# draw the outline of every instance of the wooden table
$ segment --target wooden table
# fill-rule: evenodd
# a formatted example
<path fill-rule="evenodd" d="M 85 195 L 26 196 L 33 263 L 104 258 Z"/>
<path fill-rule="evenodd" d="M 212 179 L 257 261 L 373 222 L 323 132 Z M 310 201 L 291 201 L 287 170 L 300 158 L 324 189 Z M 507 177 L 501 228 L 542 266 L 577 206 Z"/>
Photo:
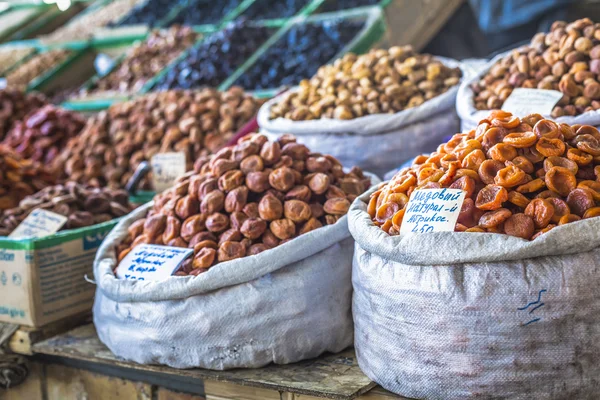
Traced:
<path fill-rule="evenodd" d="M 227 371 L 214 371 L 199 369 L 180 370 L 167 367 L 142 365 L 117 359 L 100 341 L 92 324 L 87 324 L 33 345 L 32 350 L 34 354 L 30 376 L 24 384 L 0 394 L 2 400 L 45 398 L 41 394 L 46 393 L 45 400 L 100 399 L 215 400 L 309 400 L 321 398 L 348 400 L 357 398 L 364 400 L 380 400 L 403 399 L 380 388 L 360 371 L 352 348 L 337 354 L 324 356 L 290 365 L 272 365 L 258 369 L 243 369 Z"/>

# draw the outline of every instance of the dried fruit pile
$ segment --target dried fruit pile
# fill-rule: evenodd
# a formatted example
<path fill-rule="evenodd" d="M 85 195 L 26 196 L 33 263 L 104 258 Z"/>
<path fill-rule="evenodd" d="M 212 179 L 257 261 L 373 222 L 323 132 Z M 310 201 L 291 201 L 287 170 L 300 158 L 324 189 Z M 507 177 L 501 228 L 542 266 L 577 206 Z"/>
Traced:
<path fill-rule="evenodd" d="M 68 219 L 62 229 L 72 229 L 84 227 L 108 221 L 128 214 L 132 208 L 129 203 L 127 191 L 119 190 L 112 190 L 105 188 L 94 188 L 68 181 L 66 184 L 47 187 L 40 191 L 21 200 L 17 207 L 5 210 L 0 215 L 0 236 L 8 236 L 33 210 L 42 209 L 66 216 Z"/>
<path fill-rule="evenodd" d="M 47 104 L 47 100 L 42 95 L 35 93 L 26 94 L 21 91 L 13 89 L 2 89 L 0 92 L 0 140 L 3 140 L 5 136 L 13 126 L 15 122 L 23 119 L 29 113 Z"/>
<path fill-rule="evenodd" d="M 82 129 L 85 124 L 85 119 L 79 114 L 50 105 L 46 105 L 32 113 L 22 120 L 15 123 L 12 129 L 7 135 L 3 142 L 5 144 L 20 154 L 23 158 L 30 159 L 48 164 L 52 162 L 64 147 L 69 139 L 76 136 Z"/>
<path fill-rule="evenodd" d="M 361 56 L 350 53 L 337 60 L 332 64 L 321 67 L 313 78 L 301 81 L 297 92 L 291 92 L 271 108 L 270 118 L 274 119 L 279 117 L 295 120 L 309 120 L 323 118 L 332 118 L 346 120 L 372 114 L 393 113 L 419 105 L 445 92 L 459 83 L 462 74 L 459 68 L 449 68 L 430 55 L 416 54 L 410 46 L 392 47 L 388 50 L 378 49 Z"/>
<path fill-rule="evenodd" d="M 53 166 L 64 174 L 63 178 L 100 187 L 123 188 L 126 184 L 141 161 L 146 161 L 159 152 L 184 152 L 191 171 L 195 159 L 202 155 L 217 151 L 246 123 L 255 115 L 262 102 L 234 87 L 225 92 L 219 92 L 213 89 L 204 89 L 200 91 L 170 91 L 150 94 L 128 102 L 115 104 L 106 111 L 89 120 L 81 134 L 71 140 L 57 158 Z M 150 189 L 149 180 L 145 180 L 141 188 Z"/>
<path fill-rule="evenodd" d="M 37 78 L 42 76 L 57 67 L 66 60 L 72 54 L 70 50 L 56 49 L 38 54 L 34 56 L 11 71 L 6 77 L 6 83 L 7 87 L 22 90 L 26 90 L 28 86 Z"/>
<path fill-rule="evenodd" d="M 21 156 L 5 145 L 0 145 L 0 210 L 16 207 L 23 198 L 36 192 L 48 186 L 56 183 L 55 176 L 50 173 L 44 166 L 31 160 L 25 160 Z"/>
<path fill-rule="evenodd" d="M 527 239 L 534 239 L 557 226 L 587 218 L 600 216 L 600 133 L 594 126 L 558 124 L 537 114 L 533 114 L 521 119 L 503 111 L 494 111 L 472 131 L 455 135 L 428 157 L 419 156 L 412 167 L 401 170 L 384 187 L 372 194 L 367 210 L 375 223 L 391 235 L 398 235 L 410 194 L 416 189 L 455 188 L 466 191 L 466 196 L 455 231 L 503 233 Z"/>
<path fill-rule="evenodd" d="M 586 18 L 568 24 L 562 21 L 554 22 L 549 33 L 539 33 L 534 36 L 529 45 L 517 49 L 496 63 L 481 80 L 471 85 L 475 95 L 475 107 L 480 110 L 500 109 L 514 88 L 532 88 L 558 90 L 564 94 L 550 115 L 555 118 L 565 115 L 575 116 L 588 111 L 600 109 L 600 83 L 598 77 L 600 73 L 600 25 Z"/>
<path fill-rule="evenodd" d="M 224 148 L 215 155 L 197 160 L 194 173 L 190 173 L 172 188 L 155 197 L 154 206 L 145 218 L 137 221 L 130 226 L 129 235 L 118 250 L 119 262 L 135 246 L 145 243 L 194 248 L 194 257 L 185 263 L 178 275 L 197 275 L 218 263 L 262 252 L 324 225 L 333 224 L 348 211 L 352 201 L 370 186 L 370 181 L 358 167 L 345 174 L 339 161 L 330 156 L 313 153 L 305 146 L 296 142 L 293 136 L 285 135 L 270 143 L 264 135 L 256 134 L 245 137 L 237 146 Z"/>

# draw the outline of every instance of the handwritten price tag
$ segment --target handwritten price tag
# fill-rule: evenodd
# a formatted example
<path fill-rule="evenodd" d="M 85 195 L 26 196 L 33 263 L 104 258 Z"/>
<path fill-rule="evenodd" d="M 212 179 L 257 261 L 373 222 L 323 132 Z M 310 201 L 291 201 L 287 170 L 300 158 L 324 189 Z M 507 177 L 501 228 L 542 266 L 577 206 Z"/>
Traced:
<path fill-rule="evenodd" d="M 153 186 L 157 192 L 161 192 L 171 187 L 177 179 L 186 173 L 186 160 L 185 153 L 181 152 L 171 152 L 169 153 L 158 153 L 152 157 L 151 162 Z"/>
<path fill-rule="evenodd" d="M 554 107 L 563 96 L 563 94 L 559 91 L 551 90 L 520 88 L 515 88 L 511 93 L 502 106 L 502 110 L 510 112 L 516 116 L 523 117 L 535 113 L 543 115 L 550 115 Z"/>
<path fill-rule="evenodd" d="M 460 189 L 424 189 L 422 190 L 416 190 L 412 193 L 401 225 L 400 234 L 415 233 L 426 233 L 433 232 L 454 231 L 459 214 L 465 198 L 465 192 Z"/>
<path fill-rule="evenodd" d="M 181 263 L 193 253 L 193 249 L 145 244 L 142 244 L 137 246 L 128 253 L 119 264 L 116 271 L 116 275 L 118 279 L 141 280 L 160 280 L 165 279 L 172 275 L 181 265 Z"/>
<path fill-rule="evenodd" d="M 62 215 L 42 209 L 38 209 L 31 212 L 12 232 L 9 236 L 9 238 L 19 239 L 30 238 L 41 238 L 55 233 L 62 228 L 68 219 L 68 218 Z"/>

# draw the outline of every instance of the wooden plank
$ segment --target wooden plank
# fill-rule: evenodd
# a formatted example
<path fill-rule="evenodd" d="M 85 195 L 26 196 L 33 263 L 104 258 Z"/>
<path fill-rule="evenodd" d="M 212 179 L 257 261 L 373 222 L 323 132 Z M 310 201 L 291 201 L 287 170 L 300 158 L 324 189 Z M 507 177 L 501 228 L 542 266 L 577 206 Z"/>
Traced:
<path fill-rule="evenodd" d="M 91 316 L 88 310 L 86 312 L 75 315 L 49 324 L 40 328 L 21 326 L 12 336 L 9 343 L 9 349 L 15 353 L 26 355 L 32 355 L 32 345 L 38 342 L 49 338 L 58 334 L 63 333 L 85 323 L 89 323 Z"/>
<path fill-rule="evenodd" d="M 439 31 L 464 1 L 465 0 L 394 0 L 385 10 L 385 17 L 388 30 L 386 35 L 389 42 L 393 45 L 402 45 L 411 44 L 416 51 L 421 51 Z"/>
<path fill-rule="evenodd" d="M 367 393 L 363 395 L 358 398 L 360 400 L 410 400 L 410 399 L 393 393 L 386 390 L 379 386 L 378 386 L 373 389 Z"/>
<path fill-rule="evenodd" d="M 118 359 L 99 341 L 94 326 L 89 324 L 39 343 L 33 346 L 33 352 L 61 358 L 72 359 L 126 368 L 131 370 L 157 373 L 167 376 L 176 376 L 211 381 L 217 381 L 246 386 L 256 387 L 281 392 L 287 392 L 325 398 L 345 400 L 353 399 L 373 388 L 375 384 L 359 370 L 353 349 L 333 355 L 328 355 L 290 365 L 271 365 L 258 369 L 242 369 L 226 371 L 214 371 L 199 369 L 180 370 L 162 366 L 136 364 Z"/>
<path fill-rule="evenodd" d="M 152 400 L 153 389 L 151 385 L 144 383 L 131 381 L 98 374 L 84 370 L 71 368 L 60 365 L 46 365 L 46 400 L 72 400 L 87 399 L 118 400 L 125 399 Z"/>
<path fill-rule="evenodd" d="M 156 393 L 156 400 L 206 400 L 206 397 L 202 396 L 192 395 L 178 392 L 169 390 L 164 388 L 157 388 Z"/>
<path fill-rule="evenodd" d="M 206 381 L 205 386 L 206 400 L 229 400 L 233 399 L 240 400 L 280 400 L 280 392 L 256 387 L 248 387 L 222 382 Z"/>

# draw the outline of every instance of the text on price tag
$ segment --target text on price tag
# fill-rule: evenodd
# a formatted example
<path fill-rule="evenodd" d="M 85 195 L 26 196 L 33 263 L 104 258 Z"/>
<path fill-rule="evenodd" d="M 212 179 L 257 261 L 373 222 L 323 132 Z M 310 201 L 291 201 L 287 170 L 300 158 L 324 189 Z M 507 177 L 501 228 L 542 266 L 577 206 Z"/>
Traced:
<path fill-rule="evenodd" d="M 181 152 L 170 152 L 168 153 L 159 153 L 154 155 L 151 160 L 153 187 L 157 192 L 161 192 L 171 187 L 177 179 L 186 173 L 186 160 L 185 153 Z"/>
<path fill-rule="evenodd" d="M 62 228 L 68 219 L 68 218 L 62 215 L 42 209 L 36 209 L 29 214 L 12 232 L 9 236 L 9 238 L 19 239 L 30 238 L 41 238 L 55 233 Z"/>
<path fill-rule="evenodd" d="M 119 279 L 140 280 L 148 281 L 165 279 L 172 275 L 181 265 L 183 261 L 193 253 L 194 249 L 146 244 L 141 244 L 132 249 L 123 259 L 119 264 L 116 271 L 116 275 Z"/>
<path fill-rule="evenodd" d="M 511 93 L 502 106 L 502 110 L 510 112 L 516 116 L 522 117 L 536 113 L 543 115 L 550 115 L 554 107 L 563 96 L 562 92 L 554 90 L 535 89 L 523 88 L 515 88 Z"/>
<path fill-rule="evenodd" d="M 413 191 L 406 207 L 406 211 L 401 224 L 400 234 L 415 233 L 426 233 L 433 232 L 454 231 L 456 223 L 464 201 L 466 192 L 460 189 L 426 189 Z"/>

